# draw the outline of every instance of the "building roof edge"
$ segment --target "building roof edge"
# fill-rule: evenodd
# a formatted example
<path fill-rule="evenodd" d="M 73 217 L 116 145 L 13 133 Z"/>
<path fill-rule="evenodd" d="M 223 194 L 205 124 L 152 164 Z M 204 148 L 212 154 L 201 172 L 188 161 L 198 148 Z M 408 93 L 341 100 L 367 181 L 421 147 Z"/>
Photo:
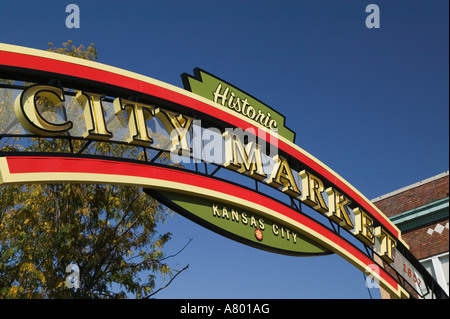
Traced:
<path fill-rule="evenodd" d="M 409 190 L 423 185 L 428 183 L 439 179 L 449 175 L 449 171 L 445 172 L 437 175 L 426 179 L 421 181 L 402 188 L 386 194 L 375 198 L 371 200 L 372 204 L 379 201 L 396 195 Z"/>

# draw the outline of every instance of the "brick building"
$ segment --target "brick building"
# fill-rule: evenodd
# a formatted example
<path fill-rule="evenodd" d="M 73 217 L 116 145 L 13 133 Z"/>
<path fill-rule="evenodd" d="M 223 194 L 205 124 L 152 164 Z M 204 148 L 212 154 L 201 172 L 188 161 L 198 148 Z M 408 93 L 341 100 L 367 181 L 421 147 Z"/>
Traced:
<path fill-rule="evenodd" d="M 448 295 L 449 293 L 449 171 L 446 172 L 390 193 L 377 198 L 372 201 L 385 215 L 391 219 L 402 232 L 402 237 L 409 246 L 410 250 L 413 254 L 432 275 Z"/>

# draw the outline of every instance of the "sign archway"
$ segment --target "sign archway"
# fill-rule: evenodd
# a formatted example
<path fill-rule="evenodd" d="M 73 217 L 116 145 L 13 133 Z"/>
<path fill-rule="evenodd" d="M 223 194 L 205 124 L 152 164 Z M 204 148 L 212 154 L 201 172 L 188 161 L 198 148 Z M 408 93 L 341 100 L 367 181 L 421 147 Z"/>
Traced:
<path fill-rule="evenodd" d="M 0 44 L 0 78 L 15 80 L 15 84 L 2 84 L 0 88 L 15 96 L 14 101 L 3 107 L 4 120 L 0 122 L 0 139 L 13 144 L 18 138 L 25 147 L 30 139 L 60 139 L 67 147 L 43 152 L 19 151 L 12 147 L 0 150 L 0 184 L 43 183 L 102 183 L 140 186 L 147 193 L 186 217 L 220 234 L 254 247 L 282 254 L 309 256 L 336 253 L 362 271 L 368 273 L 394 298 L 407 298 L 432 292 L 439 297 L 447 296 L 410 252 L 397 227 L 372 203 L 334 171 L 295 144 L 295 133 L 287 127 L 283 116 L 246 92 L 197 67 L 193 76 L 182 74 L 183 89 L 134 73 L 98 63 L 22 47 Z M 121 145 L 125 150 L 120 155 L 95 153 L 96 142 Z M 415 283 L 402 275 L 401 269 L 405 263 L 418 274 Z M 171 162 L 179 164 L 175 167 L 160 160 L 163 154 L 170 154 Z M 127 146 L 141 150 L 139 157 L 126 151 Z"/>

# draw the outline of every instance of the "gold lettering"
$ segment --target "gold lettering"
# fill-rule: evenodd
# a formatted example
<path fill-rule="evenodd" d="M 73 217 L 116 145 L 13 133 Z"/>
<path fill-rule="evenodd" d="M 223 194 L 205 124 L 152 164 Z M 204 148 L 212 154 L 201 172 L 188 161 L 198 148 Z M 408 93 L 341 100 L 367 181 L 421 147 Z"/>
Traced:
<path fill-rule="evenodd" d="M 272 225 L 272 230 L 275 235 L 278 236 L 279 234 L 279 227 L 275 224 Z"/>
<path fill-rule="evenodd" d="M 271 115 L 269 111 L 265 115 L 260 109 L 256 109 L 251 105 L 250 105 L 247 97 L 243 98 L 236 96 L 234 92 L 233 93 L 227 85 L 222 92 L 222 85 L 223 84 L 219 83 L 215 91 L 212 93 L 214 102 L 222 105 L 223 106 L 227 105 L 231 109 L 246 116 L 247 117 L 268 128 L 272 130 L 276 130 L 278 125 L 275 119 L 270 119 Z"/>
<path fill-rule="evenodd" d="M 295 243 L 296 243 L 297 235 L 297 233 L 293 232 L 292 231 L 293 241 Z"/>
<path fill-rule="evenodd" d="M 214 97 L 214 102 L 217 103 L 219 98 L 221 99 L 221 103 L 223 107 L 224 106 L 226 102 L 228 93 L 229 92 L 229 88 L 227 86 L 223 94 L 221 94 L 221 91 L 222 85 L 219 83 L 218 87 L 217 87 L 215 92 L 213 93 Z M 233 95 L 234 97 L 234 94 Z"/>
<path fill-rule="evenodd" d="M 172 145 L 170 149 L 171 153 L 177 151 L 179 155 L 186 155 L 186 151 L 189 155 L 192 151 L 188 144 L 188 137 L 187 139 L 189 129 L 193 121 L 193 118 L 188 117 L 182 114 L 178 114 L 173 112 L 165 111 L 155 111 L 155 115 L 160 119 L 162 123 L 171 136 L 172 141 Z"/>
<path fill-rule="evenodd" d="M 213 216 L 221 217 L 220 213 L 218 209 L 218 205 L 214 204 L 212 206 L 213 212 Z"/>
<path fill-rule="evenodd" d="M 260 181 L 264 180 L 268 176 L 264 173 L 261 154 L 259 145 L 252 142 L 248 143 L 244 149 L 241 139 L 237 135 L 231 134 L 226 130 L 223 134 L 225 141 L 225 161 L 223 164 L 225 167 L 241 173 L 246 173 L 251 177 Z"/>
<path fill-rule="evenodd" d="M 231 212 L 232 216 L 232 220 L 238 222 L 239 222 L 239 216 L 238 212 L 234 209 L 232 209 Z"/>
<path fill-rule="evenodd" d="M 351 203 L 349 199 L 348 199 L 343 195 L 338 192 L 331 187 L 326 189 L 326 193 L 328 194 L 328 201 L 329 211 L 325 215 L 329 218 L 334 221 L 347 230 L 353 229 L 354 226 L 346 209 L 345 206 Z"/>
<path fill-rule="evenodd" d="M 275 163 L 272 173 L 270 177 L 267 182 L 269 185 L 277 188 L 282 187 L 282 192 L 294 197 L 298 197 L 301 195 L 300 191 L 297 186 L 293 175 L 289 165 L 286 159 L 280 156 L 276 155 L 273 159 Z"/>
<path fill-rule="evenodd" d="M 385 231 L 385 229 L 380 226 L 379 226 L 375 228 L 375 236 L 379 238 L 381 243 L 380 250 L 380 257 L 386 262 L 390 264 L 394 261 L 392 254 L 392 248 L 396 247 L 396 242 L 394 238 L 389 234 Z"/>
<path fill-rule="evenodd" d="M 373 219 L 358 207 L 353 210 L 355 217 L 355 227 L 353 235 L 360 240 L 365 244 L 369 246 L 373 246 L 374 244 L 373 223 Z"/>
<path fill-rule="evenodd" d="M 262 218 L 259 218 L 258 223 L 259 221 L 259 229 L 264 230 L 265 226 L 264 221 Z"/>
<path fill-rule="evenodd" d="M 224 207 L 223 206 L 222 213 L 222 218 L 225 218 L 229 220 L 229 215 L 227 209 Z"/>
<path fill-rule="evenodd" d="M 148 128 L 146 124 L 146 120 L 150 119 L 155 114 L 155 110 L 153 106 L 147 105 L 140 103 L 119 98 L 116 98 L 113 103 L 115 112 L 115 114 L 121 114 L 125 110 L 127 111 L 128 127 L 130 135 L 127 141 L 130 144 L 142 146 L 146 147 L 150 146 L 153 142 L 148 133 Z"/>
<path fill-rule="evenodd" d="M 250 226 L 257 228 L 256 220 L 253 215 L 252 217 L 251 215 L 251 219 Z"/>
<path fill-rule="evenodd" d="M 242 221 L 243 224 L 247 225 L 248 222 L 247 215 L 246 213 L 242 213 L 241 215 Z"/>
<path fill-rule="evenodd" d="M 92 139 L 103 140 L 109 140 L 113 136 L 107 129 L 106 125 L 103 111 L 102 102 L 104 95 L 80 91 L 76 94 L 76 98 L 82 105 L 84 112 L 85 121 L 87 130 L 83 135 L 83 137 Z"/>
<path fill-rule="evenodd" d="M 41 116 L 37 108 L 36 102 L 41 98 L 46 102 L 53 104 L 55 106 L 59 106 L 64 100 L 64 95 L 62 89 L 57 87 L 42 85 L 33 85 L 24 90 L 16 99 L 14 105 L 15 113 L 17 118 L 24 128 L 33 134 L 45 136 L 58 136 L 72 128 L 72 122 L 68 121 L 61 124 L 55 124 L 48 121 Z"/>
<path fill-rule="evenodd" d="M 304 169 L 300 174 L 302 181 L 302 194 L 301 201 L 303 202 L 317 211 L 324 214 L 328 211 L 328 209 L 323 198 L 322 193 L 324 190 L 324 186 L 321 180 L 309 173 Z"/>

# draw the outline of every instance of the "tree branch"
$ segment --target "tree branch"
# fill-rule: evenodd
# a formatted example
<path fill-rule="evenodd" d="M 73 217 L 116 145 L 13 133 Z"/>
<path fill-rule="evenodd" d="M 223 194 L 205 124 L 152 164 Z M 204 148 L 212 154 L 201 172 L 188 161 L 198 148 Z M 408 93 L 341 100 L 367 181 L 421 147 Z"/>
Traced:
<path fill-rule="evenodd" d="M 152 296 L 159 292 L 160 291 L 168 287 L 172 282 L 178 275 L 189 267 L 189 263 L 188 265 L 176 273 L 166 285 L 160 288 L 154 292 L 147 296 L 142 298 L 143 299 L 148 299 Z"/>
<path fill-rule="evenodd" d="M 172 255 L 170 255 L 161 259 L 160 261 L 162 261 L 172 257 L 174 257 L 182 252 L 190 243 L 193 239 L 191 237 L 189 240 L 183 248 L 176 253 Z"/>

